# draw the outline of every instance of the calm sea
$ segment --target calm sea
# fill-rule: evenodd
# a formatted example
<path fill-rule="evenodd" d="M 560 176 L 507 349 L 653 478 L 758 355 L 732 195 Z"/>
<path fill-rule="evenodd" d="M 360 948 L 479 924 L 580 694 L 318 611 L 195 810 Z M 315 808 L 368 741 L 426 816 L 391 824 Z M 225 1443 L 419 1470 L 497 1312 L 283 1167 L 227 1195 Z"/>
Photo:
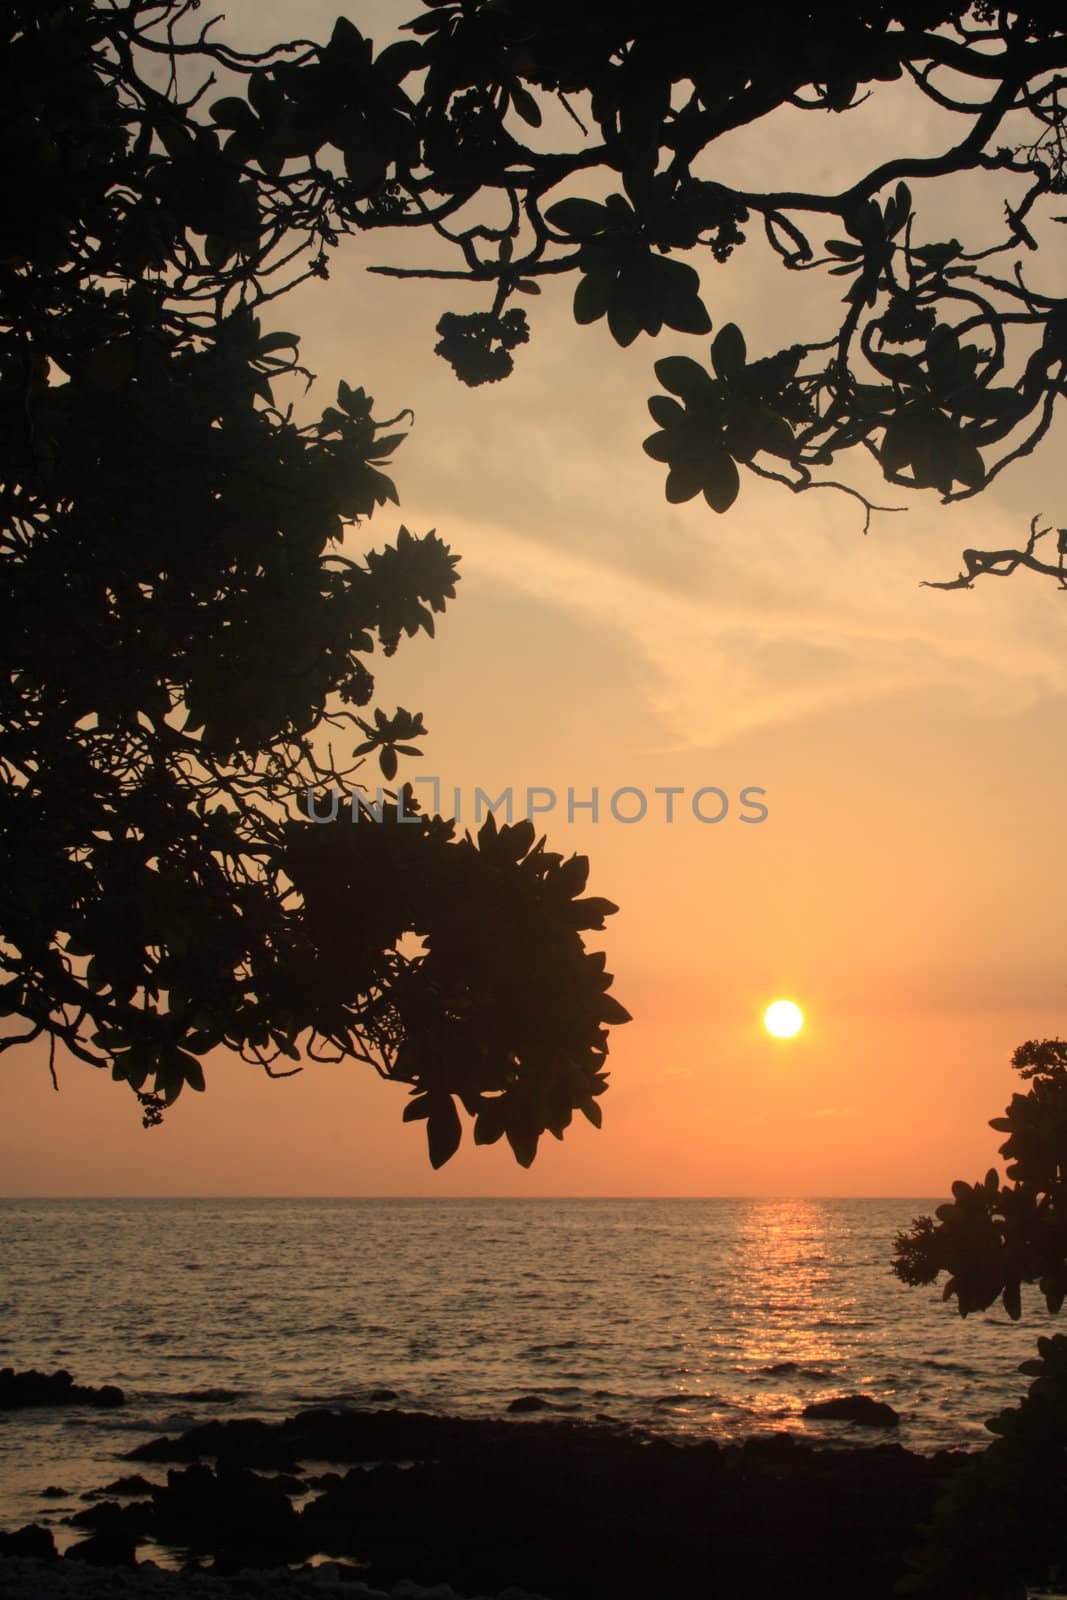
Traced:
<path fill-rule="evenodd" d="M 1015 1370 L 1051 1322 L 1033 1294 L 1019 1325 L 998 1310 L 963 1322 L 935 1288 L 909 1291 L 890 1274 L 892 1236 L 937 1200 L 360 1200 L 0 1201 L 0 1366 L 70 1369 L 78 1382 L 121 1384 L 130 1402 L 121 1412 L 33 1411 L 0 1414 L 0 1528 L 59 1517 L 66 1508 L 39 1497 L 49 1484 L 79 1493 L 118 1476 L 120 1455 L 146 1438 L 216 1416 L 280 1417 L 312 1404 L 365 1404 L 375 1388 L 394 1389 L 403 1408 L 467 1415 L 498 1415 L 518 1395 L 537 1393 L 562 1413 L 639 1423 L 666 1433 L 734 1438 L 782 1428 L 823 1443 L 872 1442 L 870 1432 L 801 1420 L 808 1400 L 860 1391 L 891 1402 L 903 1415 L 899 1441 L 917 1451 L 988 1443 L 982 1419 L 1019 1396 L 1027 1383 Z M 228 1402 L 203 1398 L 202 1391 L 234 1392 Z"/>

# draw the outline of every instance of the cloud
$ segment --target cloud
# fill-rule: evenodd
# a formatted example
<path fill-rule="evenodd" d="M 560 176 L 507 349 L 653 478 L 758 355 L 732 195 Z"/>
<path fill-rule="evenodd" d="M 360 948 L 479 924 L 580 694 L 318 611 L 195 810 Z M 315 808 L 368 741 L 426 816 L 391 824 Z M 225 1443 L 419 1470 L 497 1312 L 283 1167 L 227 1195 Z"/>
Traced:
<path fill-rule="evenodd" d="M 716 746 L 758 727 L 822 715 L 836 708 L 921 691 L 956 696 L 963 715 L 1007 716 L 1060 691 L 1057 595 L 1019 583 L 1013 610 L 991 584 L 985 594 L 945 595 L 908 583 L 912 561 L 906 552 L 869 541 L 836 546 L 812 511 L 766 539 L 781 552 L 776 560 L 759 559 L 743 547 L 749 527 L 723 528 L 718 551 L 702 550 L 690 587 L 650 584 L 642 574 L 585 552 L 576 536 L 553 548 L 491 520 L 467 516 L 454 536 L 469 566 L 501 586 L 585 627 L 608 628 L 631 649 L 665 745 L 672 748 Z M 624 518 L 620 538 L 634 537 L 632 518 Z M 805 561 L 802 551 L 808 536 L 815 550 Z"/>

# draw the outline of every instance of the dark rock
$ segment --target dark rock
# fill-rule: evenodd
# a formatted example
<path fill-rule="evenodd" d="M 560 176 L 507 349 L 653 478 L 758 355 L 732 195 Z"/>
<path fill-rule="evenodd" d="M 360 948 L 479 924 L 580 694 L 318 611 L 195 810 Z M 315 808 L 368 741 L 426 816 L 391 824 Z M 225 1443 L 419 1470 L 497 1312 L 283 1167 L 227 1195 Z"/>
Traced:
<path fill-rule="evenodd" d="M 174 1473 L 154 1496 L 153 1536 L 213 1559 L 218 1571 L 321 1556 L 357 1563 L 362 1581 L 386 1591 L 405 1577 L 431 1588 L 445 1577 L 457 1593 L 498 1594 L 510 1585 L 561 1600 L 641 1600 L 664 1591 L 664 1572 L 669 1571 L 671 1593 L 687 1599 L 782 1592 L 833 1600 L 893 1600 L 895 1584 L 905 1576 L 903 1551 L 915 1546 L 938 1496 L 972 1456 L 964 1452 L 927 1459 L 885 1441 L 860 1448 L 819 1448 L 786 1432 L 724 1447 L 708 1440 L 676 1442 L 633 1428 L 608 1427 L 556 1415 L 482 1419 L 433 1416 L 394 1409 L 357 1411 L 317 1408 L 276 1424 L 212 1424 L 155 1444 L 161 1459 L 192 1461 L 227 1441 L 231 1460 Z M 253 1454 L 337 1465 L 309 1481 L 319 1493 L 297 1514 L 274 1479 L 261 1479 L 233 1464 L 244 1447 Z M 583 1515 L 576 1535 L 575 1507 L 596 1506 L 596 1515 Z"/>
<path fill-rule="evenodd" d="M 315 1569 L 316 1576 L 333 1584 L 360 1584 L 365 1593 L 364 1575 L 361 1567 L 340 1562 L 335 1561 L 319 1564 Z"/>
<path fill-rule="evenodd" d="M 369 1394 L 368 1399 L 370 1403 L 381 1403 L 395 1401 L 399 1398 L 397 1392 L 388 1388 L 380 1388 L 374 1390 Z"/>
<path fill-rule="evenodd" d="M 151 1510 L 142 1503 L 120 1505 L 114 1501 L 101 1501 L 62 1519 L 69 1525 L 101 1533 L 126 1532 L 136 1539 L 146 1536 L 151 1526 Z"/>
<path fill-rule="evenodd" d="M 150 1495 L 156 1486 L 140 1474 L 133 1474 L 120 1477 L 104 1487 L 99 1493 L 112 1495 L 131 1496 Z"/>
<path fill-rule="evenodd" d="M 153 1533 L 164 1542 L 184 1546 L 196 1554 L 212 1554 L 220 1570 L 233 1571 L 243 1566 L 282 1565 L 314 1553 L 306 1547 L 302 1523 L 278 1481 L 220 1461 L 217 1471 L 197 1463 L 181 1471 L 168 1471 L 166 1487 L 155 1487 Z"/>
<path fill-rule="evenodd" d="M 506 1409 L 509 1414 L 521 1414 L 544 1411 L 553 1409 L 549 1402 L 536 1395 L 525 1395 L 516 1398 L 509 1403 Z"/>
<path fill-rule="evenodd" d="M 746 1463 L 753 1461 L 776 1463 L 784 1457 L 791 1462 L 795 1459 L 797 1451 L 803 1448 L 799 1441 L 792 1435 L 783 1432 L 768 1434 L 747 1439 L 738 1447 Z"/>
<path fill-rule="evenodd" d="M 0 1555 L 7 1556 L 28 1557 L 44 1561 L 55 1561 L 58 1556 L 51 1531 L 37 1524 L 28 1524 L 12 1533 L 0 1533 Z"/>
<path fill-rule="evenodd" d="M 85 1562 L 95 1566 L 107 1567 L 136 1566 L 137 1537 L 132 1531 L 121 1526 L 97 1531 L 86 1539 L 68 1548 L 65 1554 L 66 1559 Z"/>
<path fill-rule="evenodd" d="M 320 1475 L 313 1476 L 308 1479 L 309 1487 L 317 1489 L 325 1489 L 330 1488 L 341 1482 L 341 1475 L 334 1471 L 328 1471 Z"/>
<path fill-rule="evenodd" d="M 39 1493 L 41 1498 L 53 1499 L 70 1498 L 70 1492 L 61 1487 L 54 1485 L 49 1485 Z"/>
<path fill-rule="evenodd" d="M 126 1402 L 122 1390 L 113 1385 L 105 1385 L 99 1388 L 75 1385 L 70 1372 L 60 1369 L 50 1375 L 33 1369 L 22 1372 L 7 1367 L 0 1370 L 0 1409 L 19 1409 L 32 1406 L 89 1405 L 105 1408 L 120 1406 Z"/>
<path fill-rule="evenodd" d="M 803 1416 L 815 1419 L 847 1421 L 863 1426 L 886 1427 L 899 1426 L 900 1416 L 893 1407 L 863 1394 L 810 1403 L 803 1408 Z"/>
<path fill-rule="evenodd" d="M 307 1493 L 308 1484 L 302 1479 L 288 1473 L 279 1473 L 272 1476 L 268 1481 L 287 1495 L 295 1495 Z"/>
<path fill-rule="evenodd" d="M 392 1410 L 354 1411 L 342 1408 L 315 1408 L 301 1412 L 282 1423 L 269 1424 L 256 1420 L 213 1421 L 191 1428 L 177 1438 L 160 1438 L 146 1442 L 128 1453 L 127 1460 L 181 1462 L 214 1459 L 248 1467 L 294 1472 L 300 1460 L 341 1463 L 406 1460 L 441 1456 L 479 1448 L 487 1429 L 521 1428 L 521 1424 L 496 1423 Z"/>
<path fill-rule="evenodd" d="M 149 1441 L 129 1452 L 125 1459 L 145 1461 L 194 1461 L 206 1457 L 249 1467 L 290 1470 L 297 1466 L 292 1449 L 280 1427 L 255 1419 L 235 1419 L 228 1421 L 213 1421 L 190 1429 L 178 1439 L 161 1438 Z"/>
<path fill-rule="evenodd" d="M 96 1530 L 114 1524 L 122 1510 L 115 1501 L 106 1500 L 95 1503 L 62 1519 L 70 1526 Z"/>

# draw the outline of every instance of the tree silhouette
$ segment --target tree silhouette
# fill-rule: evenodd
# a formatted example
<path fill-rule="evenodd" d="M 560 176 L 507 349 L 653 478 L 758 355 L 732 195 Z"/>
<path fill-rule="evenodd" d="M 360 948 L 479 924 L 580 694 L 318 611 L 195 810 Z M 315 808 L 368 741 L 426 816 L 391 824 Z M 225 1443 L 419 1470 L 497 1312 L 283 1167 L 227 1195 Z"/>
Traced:
<path fill-rule="evenodd" d="M 487 284 L 486 310 L 442 315 L 437 350 L 469 385 L 505 378 L 530 329 L 516 297 L 537 294 L 542 277 L 572 274 L 577 323 L 603 322 L 621 346 L 663 331 L 708 335 L 715 268 L 760 233 L 786 272 L 835 275 L 844 296 L 819 327 L 754 360 L 737 326 L 717 330 L 710 361 L 675 355 L 657 362 L 648 453 L 667 467 L 668 500 L 703 498 L 718 513 L 735 503 L 743 469 L 795 491 L 833 485 L 875 509 L 856 485 L 820 475 L 852 451 L 865 450 L 891 485 L 936 490 L 945 502 L 972 497 L 1045 437 L 1067 373 L 1067 300 L 1031 281 L 1018 256 L 1037 252 L 1067 187 L 1065 115 L 1067 28 L 1047 6 L 869 0 L 847 10 L 774 0 L 757 12 L 606 0 L 575 10 L 560 0 L 435 0 L 406 27 L 412 36 L 377 52 L 351 21 L 339 20 L 326 47 L 291 45 L 285 60 L 241 57 L 202 33 L 192 50 L 244 79 L 243 90 L 214 102 L 196 160 L 203 184 L 214 171 L 219 202 L 203 220 L 209 256 L 254 268 L 285 196 L 293 219 L 322 244 L 352 230 L 430 228 L 455 253 L 454 267 L 376 266 L 387 274 Z M 919 110 L 930 104 L 959 121 L 959 137 L 936 154 L 912 157 L 893 151 L 841 192 L 733 188 L 714 179 L 716 143 L 787 108 L 842 117 L 894 79 L 911 84 Z M 972 244 L 939 236 L 933 187 L 933 228 L 916 206 L 927 185 L 972 174 L 1002 178 L 1003 216 L 980 216 Z M 1023 551 L 967 552 L 955 587 L 1026 565 L 1062 583 L 1067 534 L 1060 531 L 1055 560 L 1035 556 L 1038 518 Z M 227 182 L 260 194 L 258 238 L 251 233 L 253 210 L 223 203 Z M 561 144 L 545 113 L 562 106 L 573 135 Z"/>
<path fill-rule="evenodd" d="M 204 1089 L 203 1053 L 222 1045 L 276 1075 L 309 1060 L 357 1058 L 412 1090 L 404 1118 L 426 1121 L 431 1164 L 441 1166 L 461 1141 L 458 1099 L 482 1144 L 504 1137 L 527 1166 L 545 1129 L 561 1138 L 576 1108 L 599 1126 L 608 1024 L 625 1021 L 602 956 L 584 950 L 582 931 L 603 928 L 610 901 L 582 897 L 588 862 L 551 853 L 526 821 L 457 839 L 451 822 L 419 814 L 409 786 L 381 798 L 379 822 L 347 807 L 331 827 L 308 819 L 307 805 L 352 779 L 372 753 L 388 782 L 426 729 L 406 708 L 361 719 L 375 689 L 367 659 L 424 630 L 455 594 L 456 559 L 433 531 L 351 555 L 344 531 L 397 497 L 385 468 L 402 437 L 362 390 L 341 383 L 336 404 L 302 426 L 275 393 L 300 371 L 295 335 L 262 331 L 257 308 L 324 263 L 302 246 L 331 240 L 318 179 L 276 180 L 283 155 L 248 174 L 178 86 L 183 49 L 172 30 L 191 6 L 140 0 L 122 6 L 33 2 L 4 8 L 0 57 L 5 155 L 20 184 L 8 197 L 0 262 L 0 552 L 4 567 L 0 630 L 6 662 L 0 690 L 0 1011 L 12 1021 L 2 1049 L 44 1037 L 133 1087 L 150 1125 L 185 1087 Z M 248 93 L 268 117 L 279 103 L 272 65 L 286 50 L 256 59 Z M 325 104 L 348 69 L 309 47 L 298 70 L 317 70 Z M 284 149 L 314 147 L 305 129 L 285 134 Z M 152 80 L 157 56 L 171 68 L 163 89 Z"/>
<path fill-rule="evenodd" d="M 7 565 L 0 842 L 9 886 L 0 947 L 4 1009 L 27 1025 L 2 1043 L 47 1036 L 134 1086 L 150 1119 L 202 1074 L 198 1054 L 223 1043 L 276 1072 L 278 1056 L 356 1055 L 414 1089 L 409 1115 L 426 1115 L 433 1161 L 445 1160 L 458 1139 L 457 1096 L 483 1140 L 507 1134 L 520 1161 L 579 1107 L 596 1120 L 609 1024 L 626 1018 L 580 936 L 614 908 L 580 895 L 586 863 L 561 861 L 523 825 L 457 841 L 441 818 L 404 823 L 411 791 L 393 793 L 381 820 L 318 828 L 294 814 L 294 793 L 330 790 L 373 753 L 390 783 L 424 728 L 406 708 L 361 719 L 375 688 L 365 658 L 426 630 L 454 593 L 456 558 L 433 532 L 350 556 L 342 531 L 397 497 L 385 470 L 402 436 L 362 389 L 341 385 L 336 403 L 304 425 L 280 397 L 300 369 L 296 336 L 263 329 L 262 308 L 308 276 L 328 276 L 330 251 L 345 233 L 429 229 L 455 252 L 454 267 L 380 266 L 382 272 L 486 284 L 485 310 L 442 315 L 437 350 L 468 384 L 503 378 L 530 332 L 523 307 L 546 276 L 573 275 L 575 316 L 625 345 L 663 330 L 712 339 L 711 363 L 676 354 L 657 361 L 648 454 L 667 468 L 667 498 L 731 507 L 745 470 L 798 491 L 832 485 L 876 509 L 857 485 L 822 473 L 862 449 L 891 483 L 961 499 L 978 492 L 1047 434 L 1067 370 L 1067 301 L 1033 284 L 1014 255 L 1039 249 L 1065 187 L 1063 111 L 1067 34 L 1046 8 L 868 0 L 848 11 L 778 2 L 752 12 L 600 1 L 576 11 L 556 0 L 440 0 L 381 51 L 344 17 L 324 44 L 298 40 L 243 54 L 194 21 L 198 0 L 15 0 L 1 18 L 4 152 L 20 182 L 7 194 L 0 257 L 0 545 Z M 927 158 L 893 153 L 841 193 L 735 189 L 714 179 L 715 143 L 786 108 L 839 117 L 898 78 L 960 123 L 960 139 Z M 706 285 L 757 229 L 787 273 L 834 274 L 845 296 L 827 323 L 761 355 L 732 324 L 712 329 Z M 974 172 L 1004 179 L 1000 237 L 965 244 L 924 229 L 912 190 Z M 1062 580 L 1063 553 L 1046 561 L 1037 519 L 1022 551 L 967 552 L 957 586 L 1023 566 Z M 333 751 L 355 728 L 361 737 L 349 760 Z M 557 149 L 547 110 L 573 132 Z"/>
<path fill-rule="evenodd" d="M 955 1299 L 960 1316 L 988 1309 L 999 1298 L 1011 1319 L 1021 1315 L 1021 1284 L 1037 1283 L 1050 1313 L 1059 1313 L 1067 1296 L 1067 1042 L 1055 1039 L 1023 1043 L 1013 1054 L 1012 1065 L 1031 1086 L 1025 1094 L 1014 1094 L 1004 1116 L 993 1119 L 989 1126 L 1008 1135 L 999 1152 L 1007 1160 L 1005 1185 L 994 1168 L 972 1186 L 961 1179 L 952 1184 L 952 1200 L 937 1208 L 937 1221 L 930 1217 L 917 1218 L 908 1232 L 899 1234 L 894 1247 L 894 1272 L 907 1285 L 931 1284 L 943 1271 L 949 1274 L 943 1298 Z"/>
<path fill-rule="evenodd" d="M 1021 1316 L 1021 1286 L 1036 1283 L 1050 1313 L 1059 1313 L 1067 1296 L 1067 1041 L 1026 1041 L 1013 1054 L 1013 1065 L 1030 1084 L 989 1126 L 1008 1135 L 1000 1149 L 1009 1183 L 1002 1183 L 995 1169 L 973 1185 L 961 1180 L 952 1183 L 952 1200 L 937 1208 L 936 1217 L 920 1217 L 894 1241 L 894 1272 L 907 1285 L 926 1285 L 947 1272 L 944 1299 L 955 1299 L 960 1316 L 987 1309 L 999 1299 L 1012 1320 Z M 911 1592 L 956 1600 L 1015 1600 L 1024 1581 L 1036 1584 L 1067 1576 L 1064 1512 L 1067 1507 L 1067 1335 L 1038 1338 L 1036 1356 L 1022 1363 L 1020 1371 L 1033 1379 L 1023 1400 L 986 1421 L 994 1442 L 959 1472 L 938 1504 L 923 1544 L 915 1553 Z"/>

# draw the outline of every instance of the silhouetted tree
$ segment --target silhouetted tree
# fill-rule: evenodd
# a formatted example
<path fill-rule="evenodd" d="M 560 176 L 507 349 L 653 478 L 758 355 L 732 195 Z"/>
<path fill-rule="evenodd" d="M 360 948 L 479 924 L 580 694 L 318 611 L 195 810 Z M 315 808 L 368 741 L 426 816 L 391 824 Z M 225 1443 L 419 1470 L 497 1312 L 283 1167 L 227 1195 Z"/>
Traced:
<path fill-rule="evenodd" d="M 302 426 L 275 393 L 300 371 L 294 334 L 262 331 L 256 308 L 322 265 L 340 179 L 278 176 L 293 151 L 308 153 L 358 91 L 345 50 L 299 50 L 294 71 L 318 76 L 319 123 L 285 128 L 275 157 L 226 149 L 178 83 L 184 50 L 172 32 L 191 5 L 141 0 L 122 5 L 26 0 L 0 16 L 0 122 L 8 171 L 0 265 L 0 628 L 5 670 L 0 681 L 0 1013 L 12 1020 L 2 1049 L 44 1037 L 133 1087 L 151 1124 L 184 1088 L 203 1089 L 202 1054 L 222 1045 L 277 1075 L 279 1061 L 357 1058 L 412 1089 L 404 1118 L 426 1120 L 431 1163 L 444 1163 L 461 1141 L 456 1099 L 473 1119 L 476 1144 L 504 1137 L 527 1166 L 545 1129 L 561 1137 L 576 1108 L 599 1126 L 609 1023 L 625 1022 L 602 957 L 585 951 L 581 931 L 603 927 L 611 902 L 582 897 L 588 862 L 548 852 L 527 821 L 456 840 L 452 823 L 418 814 L 409 788 L 382 796 L 380 822 L 346 809 L 330 827 L 307 820 L 307 800 L 325 801 L 374 754 L 388 783 L 426 729 L 404 708 L 360 718 L 375 689 L 367 659 L 434 625 L 454 591 L 456 559 L 432 531 L 353 555 L 342 548 L 346 529 L 397 497 L 384 468 L 402 437 L 362 390 L 341 383 L 336 404 Z M 269 122 L 285 99 L 274 66 L 290 49 L 248 60 L 202 42 L 190 54 L 247 71 L 250 98 Z M 384 128 L 396 114 L 380 72 L 372 100 Z"/>
<path fill-rule="evenodd" d="M 608 902 L 578 900 L 586 864 L 552 857 L 524 826 L 456 842 L 440 819 L 316 829 L 292 814 L 292 794 L 352 775 L 333 745 L 357 725 L 356 760 L 376 752 L 388 782 L 424 729 L 406 709 L 359 720 L 374 691 L 365 657 L 431 625 L 453 591 L 456 560 L 432 532 L 352 559 L 338 548 L 343 528 L 396 497 L 384 469 L 400 439 L 362 390 L 344 386 L 318 421 L 301 426 L 274 395 L 299 369 L 295 336 L 262 330 L 260 308 L 306 277 L 328 275 L 328 253 L 344 233 L 429 228 L 456 251 L 455 267 L 377 269 L 488 285 L 484 311 L 441 316 L 438 350 L 468 384 L 503 378 L 529 331 L 520 305 L 546 275 L 574 274 L 576 321 L 605 321 L 614 340 L 713 331 L 694 259 L 711 273 L 759 229 L 785 271 L 836 274 L 845 297 L 826 324 L 756 359 L 735 325 L 716 329 L 710 364 L 677 353 L 657 362 L 648 454 L 668 467 L 667 498 L 730 507 L 745 469 L 799 491 L 830 484 L 873 506 L 857 486 L 819 475 L 852 449 L 866 449 L 890 483 L 973 496 L 1046 434 L 1067 372 L 1067 301 L 1030 283 L 1012 252 L 1036 250 L 1065 176 L 1062 95 L 1067 36 L 1048 8 L 873 0 L 848 8 L 772 3 L 754 10 L 551 0 L 440 0 L 381 51 L 344 17 L 324 45 L 299 40 L 244 54 L 192 20 L 199 0 L 14 0 L 0 19 L 3 144 L 10 174 L 0 253 L 0 440 L 5 647 L 0 841 L 10 884 L 0 953 L 7 1013 L 69 1048 L 134 1085 L 150 1117 L 202 1072 L 195 1053 L 222 1042 L 265 1064 L 307 1048 L 361 1056 L 415 1089 L 410 1114 L 427 1114 L 433 1160 L 446 1159 L 459 1137 L 453 1093 L 476 1118 L 476 1139 L 507 1134 L 521 1160 L 604 1089 L 605 1024 L 626 1019 L 579 932 L 602 925 Z M 714 175 L 715 143 L 786 108 L 839 117 L 896 78 L 961 122 L 961 139 L 936 155 L 887 157 L 843 192 L 784 192 L 724 186 Z M 978 172 L 1004 178 L 1004 227 L 967 244 L 922 230 L 911 186 Z M 1062 580 L 1063 559 L 1041 560 L 1037 520 L 1022 551 L 966 552 L 958 585 L 1024 565 Z M 562 107 L 570 141 L 544 131 L 547 108 Z M 409 932 L 428 940 L 421 956 L 400 954 Z"/>
<path fill-rule="evenodd" d="M 1014 1053 L 1013 1065 L 1031 1085 L 1025 1094 L 1014 1094 L 1004 1114 L 989 1125 L 1008 1136 L 1000 1149 L 1009 1183 L 1002 1183 L 995 1168 L 973 1186 L 961 1180 L 952 1183 L 952 1199 L 896 1237 L 893 1270 L 906 1285 L 926 1285 L 947 1272 L 944 1299 L 955 1299 L 960 1316 L 987 1309 L 999 1299 L 1012 1319 L 1020 1318 L 1022 1284 L 1037 1284 L 1050 1313 L 1059 1313 L 1067 1293 L 1067 1041 L 1053 1039 L 1023 1043 Z M 1051 1569 L 1067 1577 L 1067 1336 L 1038 1339 L 1037 1355 L 1019 1368 L 1033 1379 L 1026 1397 L 985 1423 L 995 1437 L 991 1447 L 958 1474 L 938 1506 L 922 1548 L 915 1553 L 912 1592 L 936 1595 L 945 1600 L 1017 1600 L 1023 1581 L 1045 1583 Z"/>
<path fill-rule="evenodd" d="M 504 378 L 530 330 L 518 298 L 536 294 L 543 276 L 574 275 L 574 318 L 583 325 L 603 320 L 619 345 L 663 331 L 708 335 L 715 269 L 759 232 L 787 273 L 831 273 L 845 293 L 816 329 L 799 328 L 790 346 L 754 357 L 736 325 L 717 330 L 710 362 L 676 354 L 657 362 L 648 453 L 668 468 L 667 499 L 703 498 L 718 513 L 735 503 L 743 469 L 800 491 L 832 483 L 874 508 L 857 487 L 819 476 L 850 451 L 866 450 L 890 484 L 936 490 L 946 502 L 972 497 L 1047 434 L 1067 371 L 1067 301 L 1016 259 L 1036 252 L 1067 184 L 1064 93 L 1067 27 L 1051 6 L 871 0 L 846 8 L 778 0 L 754 9 L 606 0 L 576 8 L 562 0 L 437 0 L 405 27 L 414 36 L 377 51 L 349 19 L 339 20 L 326 47 L 297 46 L 254 60 L 212 43 L 206 28 L 190 51 L 237 76 L 238 92 L 214 102 L 195 150 L 174 153 L 212 204 L 198 216 L 208 258 L 255 267 L 279 211 L 324 245 L 348 230 L 431 228 L 456 254 L 454 267 L 372 267 L 393 275 L 486 283 L 486 309 L 441 317 L 437 350 L 469 385 Z M 959 138 L 926 157 L 889 149 L 873 169 L 839 192 L 729 186 L 715 178 L 716 144 L 789 108 L 841 118 L 894 79 L 910 83 L 920 112 L 931 104 L 960 121 Z M 912 188 L 978 173 L 1003 179 L 1002 208 L 978 217 L 972 242 L 940 236 L 934 186 L 925 227 Z M 1062 581 L 1067 532 L 1048 561 L 1040 555 L 1037 518 L 1022 550 L 964 553 L 964 572 L 944 587 L 969 586 L 977 576 L 1028 567 Z"/>
<path fill-rule="evenodd" d="M 1012 1065 L 1031 1086 L 1025 1094 L 1014 1094 L 1004 1116 L 993 1119 L 989 1126 L 1008 1135 L 1000 1149 L 1009 1183 L 1002 1183 L 995 1168 L 973 1186 L 960 1179 L 952 1184 L 953 1199 L 936 1209 L 936 1218 L 917 1218 L 908 1232 L 899 1234 L 894 1247 L 894 1272 L 905 1284 L 926 1285 L 948 1272 L 943 1298 L 955 1299 L 960 1316 L 987 1309 L 999 1298 L 1011 1318 L 1020 1318 L 1022 1284 L 1036 1282 L 1051 1314 L 1059 1312 L 1067 1295 L 1067 1042 L 1053 1039 L 1027 1042 L 1014 1051 Z"/>
<path fill-rule="evenodd" d="M 936 1503 L 917 1547 L 906 1553 L 911 1576 L 900 1584 L 901 1592 L 952 1600 L 1021 1600 L 1049 1582 L 1059 1590 L 1067 1576 L 1067 1337 L 1040 1338 L 1037 1358 L 1022 1363 L 1020 1370 L 1034 1379 L 1022 1400 L 985 1423 L 995 1436 L 989 1447 L 958 1466 Z"/>

